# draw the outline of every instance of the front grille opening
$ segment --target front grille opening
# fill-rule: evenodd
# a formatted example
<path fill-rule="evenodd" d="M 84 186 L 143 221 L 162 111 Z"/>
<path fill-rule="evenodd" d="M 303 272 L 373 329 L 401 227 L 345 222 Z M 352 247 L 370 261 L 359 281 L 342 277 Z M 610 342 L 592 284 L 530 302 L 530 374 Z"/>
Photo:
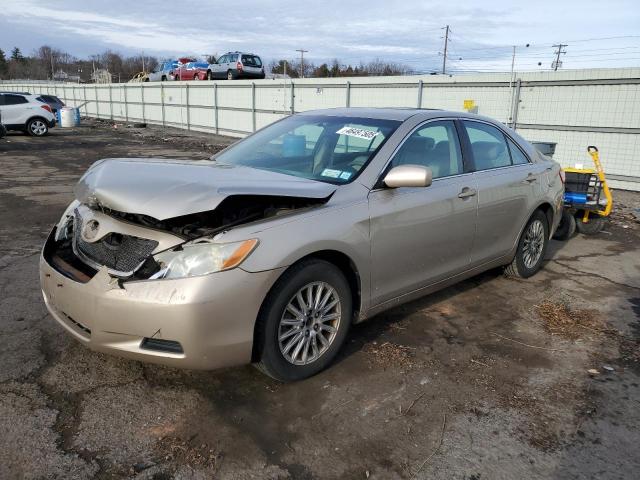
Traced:
<path fill-rule="evenodd" d="M 93 266 L 107 266 L 110 270 L 128 275 L 135 271 L 140 265 L 153 251 L 158 245 L 157 241 L 116 233 L 110 233 L 93 243 L 85 241 L 82 237 L 81 233 L 84 223 L 79 210 L 76 208 L 73 234 L 74 250 L 80 257 L 87 260 Z"/>
<path fill-rule="evenodd" d="M 142 341 L 140 347 L 142 349 L 163 352 L 165 353 L 182 354 L 184 353 L 183 349 L 180 343 L 176 341 L 160 339 L 152 338 L 145 337 Z"/>

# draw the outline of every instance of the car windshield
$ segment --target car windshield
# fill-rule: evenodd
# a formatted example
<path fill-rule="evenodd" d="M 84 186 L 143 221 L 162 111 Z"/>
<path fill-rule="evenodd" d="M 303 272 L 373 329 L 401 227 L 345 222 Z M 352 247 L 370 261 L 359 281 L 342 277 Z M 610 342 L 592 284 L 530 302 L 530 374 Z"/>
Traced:
<path fill-rule="evenodd" d="M 242 55 L 242 63 L 247 66 L 256 67 L 261 67 L 262 63 L 259 57 L 254 55 Z"/>
<path fill-rule="evenodd" d="M 218 162 L 228 164 L 240 165 L 336 184 L 347 183 L 355 179 L 401 122 L 390 120 L 332 116 L 297 115 L 289 117 L 264 129 L 231 147 L 214 158 Z"/>

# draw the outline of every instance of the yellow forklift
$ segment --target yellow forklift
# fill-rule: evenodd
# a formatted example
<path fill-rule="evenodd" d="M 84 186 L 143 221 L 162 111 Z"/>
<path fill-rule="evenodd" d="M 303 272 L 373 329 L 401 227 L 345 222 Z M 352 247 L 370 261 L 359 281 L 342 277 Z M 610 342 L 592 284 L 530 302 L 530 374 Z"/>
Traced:
<path fill-rule="evenodd" d="M 610 214 L 613 206 L 613 201 L 599 157 L 599 150 L 594 146 L 588 146 L 587 151 L 593 161 L 595 169 L 590 169 L 564 168 L 565 179 L 564 210 L 560 224 L 554 235 L 554 239 L 565 240 L 570 238 L 576 230 L 580 233 L 587 235 L 592 235 L 601 231 L 605 225 L 606 219 Z"/>

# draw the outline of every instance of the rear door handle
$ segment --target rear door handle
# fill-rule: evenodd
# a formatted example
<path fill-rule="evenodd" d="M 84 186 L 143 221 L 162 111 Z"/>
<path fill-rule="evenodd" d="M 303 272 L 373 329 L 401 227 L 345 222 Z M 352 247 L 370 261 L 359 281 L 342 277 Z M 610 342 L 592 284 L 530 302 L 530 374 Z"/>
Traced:
<path fill-rule="evenodd" d="M 468 188 L 469 187 L 464 187 L 460 193 L 458 194 L 458 198 L 464 199 L 475 196 L 478 192 L 474 189 Z"/>
<path fill-rule="evenodd" d="M 537 177 L 533 174 L 531 173 L 529 173 L 522 183 L 526 183 L 524 184 L 531 183 L 537 181 Z"/>

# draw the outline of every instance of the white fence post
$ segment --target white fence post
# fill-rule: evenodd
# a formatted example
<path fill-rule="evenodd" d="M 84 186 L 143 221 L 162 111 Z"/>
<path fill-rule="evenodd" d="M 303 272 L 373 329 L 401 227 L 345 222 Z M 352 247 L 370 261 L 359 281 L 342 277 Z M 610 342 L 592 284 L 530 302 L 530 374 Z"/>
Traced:
<path fill-rule="evenodd" d="M 252 89 L 252 131 L 255 132 L 256 130 L 256 87 L 255 82 L 252 82 L 251 91 Z"/>
<path fill-rule="evenodd" d="M 218 84 L 214 82 L 214 110 L 215 130 L 215 134 L 217 135 L 219 134 L 219 130 L 218 109 Z"/>

